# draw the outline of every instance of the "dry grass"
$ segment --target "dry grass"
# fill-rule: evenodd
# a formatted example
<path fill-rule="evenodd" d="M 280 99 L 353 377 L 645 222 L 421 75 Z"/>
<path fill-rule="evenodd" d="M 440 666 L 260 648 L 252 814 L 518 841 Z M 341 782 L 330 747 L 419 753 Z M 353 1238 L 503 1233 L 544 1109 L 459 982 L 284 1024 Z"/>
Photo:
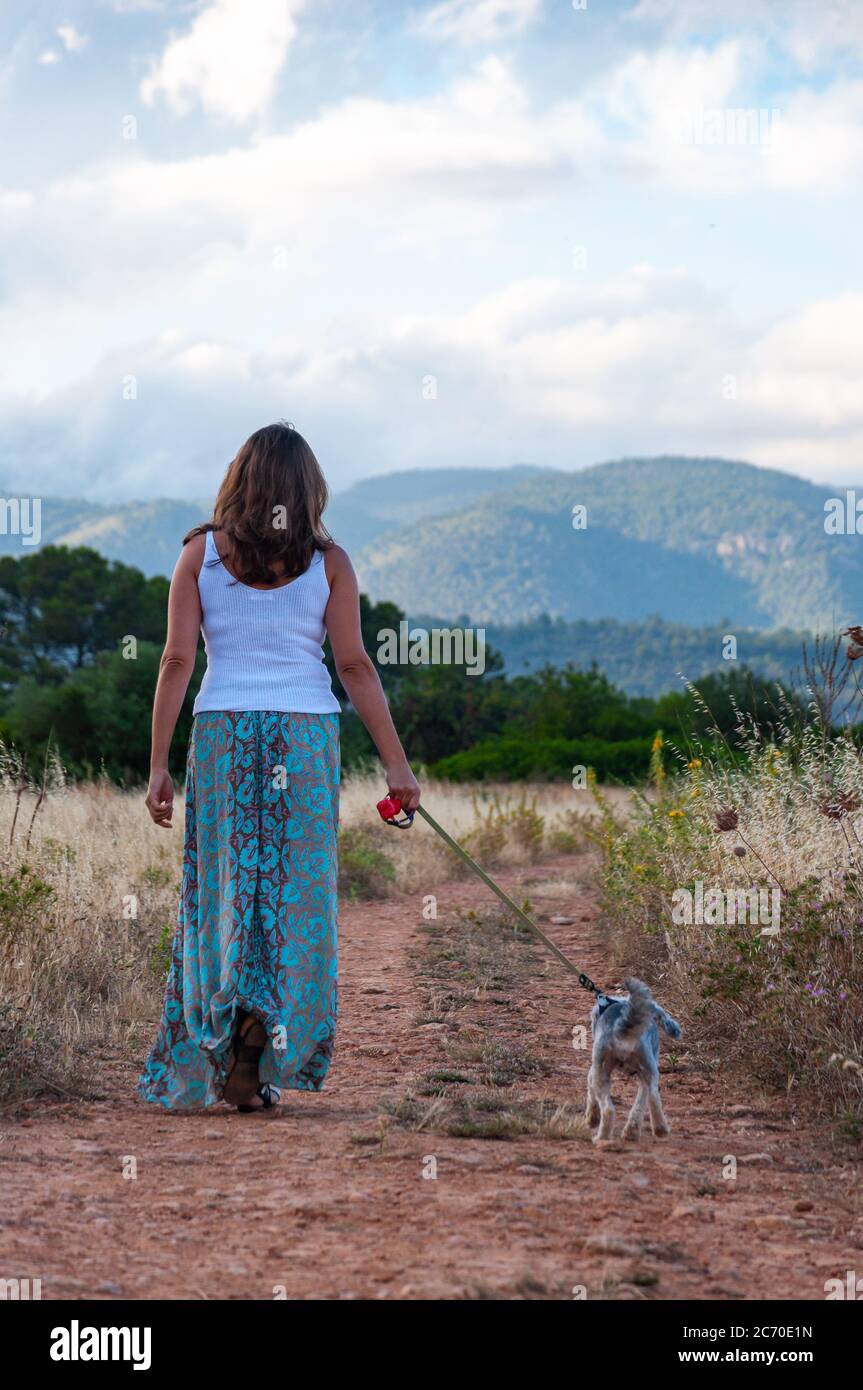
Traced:
<path fill-rule="evenodd" d="M 561 851 L 577 853 L 588 846 L 587 829 L 597 823 L 597 808 L 588 793 L 548 783 L 517 789 L 489 784 L 473 790 L 462 785 L 430 780 L 423 782 L 423 800 L 437 821 L 487 868 L 536 862 L 545 854 Z M 362 826 L 364 838 L 371 847 L 387 856 L 395 868 L 394 883 L 401 890 L 414 891 L 442 878 L 450 878 L 466 870 L 426 823 L 417 817 L 410 831 L 400 832 L 381 823 L 374 809 L 386 790 L 379 778 L 371 775 L 345 779 L 341 795 L 342 823 L 350 827 Z M 606 793 L 612 806 L 624 806 L 627 793 L 613 788 Z"/>
<path fill-rule="evenodd" d="M 863 766 L 853 742 L 843 737 L 826 744 L 813 732 L 791 733 L 778 745 L 753 740 L 747 761 L 694 759 L 668 777 L 657 762 L 655 794 L 650 802 L 636 797 L 627 825 L 611 812 L 605 816 L 604 903 L 616 957 L 657 983 L 667 1003 L 672 993 L 690 1021 L 689 1031 L 707 1062 L 735 1063 L 762 1083 L 804 1094 L 835 1112 L 839 1128 L 849 1137 L 863 1137 Z M 734 922 L 726 909 L 717 922 L 680 922 L 678 889 L 694 891 L 699 880 L 707 890 L 777 890 L 781 915 L 778 935 L 763 935 L 764 920 Z M 844 795 L 849 810 L 837 818 L 826 810 Z M 721 811 L 734 811 L 723 831 L 716 826 Z"/>
<path fill-rule="evenodd" d="M 450 1028 L 441 1038 L 446 1064 L 426 1073 L 402 1096 L 383 1105 L 384 1116 L 403 1129 L 444 1133 L 452 1137 L 509 1140 L 528 1136 L 557 1140 L 583 1140 L 591 1135 L 579 1109 L 549 1098 L 520 1096 L 513 1091 L 517 1083 L 536 1081 L 551 1075 L 548 1062 L 510 1034 L 526 1032 L 509 993 L 516 987 L 521 992 L 542 961 L 530 934 L 497 906 L 482 913 L 459 913 L 445 923 L 428 925 L 423 946 L 413 954 L 413 962 L 426 998 L 418 1023 L 442 1023 Z M 488 999 L 505 1007 L 495 1031 L 462 1023 L 459 1012 Z"/>
<path fill-rule="evenodd" d="M 75 1094 L 97 1092 L 99 1054 L 117 1046 L 142 1049 L 158 1015 L 176 917 L 182 862 L 183 796 L 178 790 L 173 830 L 154 827 L 143 807 L 143 792 L 121 791 L 106 782 L 66 786 L 60 769 L 50 768 L 43 788 L 26 787 L 12 757 L 0 750 L 0 1106 L 42 1093 Z M 379 778 L 345 779 L 341 801 L 343 841 L 341 888 L 347 897 L 381 896 L 437 882 L 453 873 L 456 861 L 427 826 L 419 821 L 409 833 L 384 827 L 374 809 L 383 792 Z M 426 797 L 435 814 L 458 837 L 476 833 L 487 798 L 477 803 L 466 790 L 441 784 L 426 787 Z M 507 822 L 508 812 L 520 799 L 502 797 L 497 806 L 505 830 L 495 856 L 496 862 L 516 862 L 532 854 L 519 839 L 519 813 Z M 552 790 L 543 787 L 536 794 L 544 835 L 560 809 Z"/>
<path fill-rule="evenodd" d="M 574 1106 L 545 1099 L 504 1098 L 482 1090 L 459 1096 L 440 1095 L 429 1101 L 409 1095 L 384 1107 L 386 1112 L 398 1126 L 417 1132 L 442 1133 L 454 1138 L 480 1139 L 509 1141 L 525 1137 L 559 1141 L 590 1140 L 591 1132 L 583 1114 Z"/>
<path fill-rule="evenodd" d="M 160 939 L 174 929 L 180 873 L 180 835 L 158 830 L 144 813 L 141 796 L 117 791 L 105 783 L 72 788 L 55 787 L 40 805 L 27 846 L 27 831 L 36 797 L 7 788 L 0 792 L 0 900 L 4 906 L 0 926 L 0 998 L 19 1026 L 8 1030 L 0 1059 L 0 1103 L 43 1091 L 87 1091 L 97 1084 L 91 1063 L 106 1045 L 133 1039 L 153 1013 L 164 972 L 164 953 L 157 950 Z M 32 1037 L 24 1055 L 33 1055 L 33 1068 L 15 1066 L 23 1033 Z"/>

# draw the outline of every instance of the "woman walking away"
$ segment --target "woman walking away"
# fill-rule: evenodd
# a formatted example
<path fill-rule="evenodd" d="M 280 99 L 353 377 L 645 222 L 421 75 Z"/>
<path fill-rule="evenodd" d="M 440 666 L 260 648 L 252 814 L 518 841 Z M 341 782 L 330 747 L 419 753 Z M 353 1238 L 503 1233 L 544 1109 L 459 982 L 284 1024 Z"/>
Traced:
<path fill-rule="evenodd" d="M 362 646 L 356 578 L 347 554 L 333 542 L 321 521 L 328 489 L 309 444 L 285 422 L 254 432 L 231 462 L 215 503 L 213 521 L 187 535 L 171 582 L 167 638 L 154 700 L 151 769 L 146 806 L 156 825 L 171 827 L 174 786 L 168 770 L 168 751 L 195 662 L 199 628 L 203 633 L 208 665 L 196 701 L 188 754 L 182 891 L 161 1024 L 138 1086 L 144 1098 L 176 1111 L 211 1105 L 223 1099 L 243 1111 L 269 1109 L 282 1089 L 320 1090 L 333 1054 L 337 1006 L 337 856 L 339 768 L 339 709 L 323 659 L 322 642 L 328 632 L 339 678 L 381 754 L 389 791 L 413 810 L 421 794 L 396 733 L 376 669 Z"/>

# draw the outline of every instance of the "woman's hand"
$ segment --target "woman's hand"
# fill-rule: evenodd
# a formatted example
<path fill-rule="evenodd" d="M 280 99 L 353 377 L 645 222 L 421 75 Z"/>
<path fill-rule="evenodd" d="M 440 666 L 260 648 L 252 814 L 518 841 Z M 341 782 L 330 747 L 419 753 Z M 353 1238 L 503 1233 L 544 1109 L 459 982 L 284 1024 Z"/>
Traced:
<path fill-rule="evenodd" d="M 337 672 L 353 709 L 360 718 L 371 736 L 385 770 L 390 794 L 397 797 L 406 811 L 414 811 L 420 803 L 420 788 L 412 772 L 395 728 L 376 666 L 364 649 L 357 579 L 347 554 L 335 544 L 325 555 L 325 568 L 330 587 L 330 598 L 326 608 L 325 621 Z"/>
<path fill-rule="evenodd" d="M 413 774 L 407 761 L 404 760 L 394 765 L 388 766 L 386 770 L 388 791 L 390 795 L 398 798 L 404 810 L 408 812 L 415 810 L 420 802 L 421 790 L 418 782 Z"/>
<path fill-rule="evenodd" d="M 152 819 L 156 824 L 167 828 L 171 828 L 174 791 L 173 782 L 168 769 L 159 769 L 151 772 L 145 804 Z"/>

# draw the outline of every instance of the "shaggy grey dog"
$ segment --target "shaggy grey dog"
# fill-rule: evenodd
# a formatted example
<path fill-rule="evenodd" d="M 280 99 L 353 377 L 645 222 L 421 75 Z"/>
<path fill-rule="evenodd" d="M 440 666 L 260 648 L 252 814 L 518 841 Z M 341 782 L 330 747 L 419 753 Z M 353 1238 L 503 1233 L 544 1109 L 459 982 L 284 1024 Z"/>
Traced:
<path fill-rule="evenodd" d="M 600 1124 L 593 1142 L 612 1139 L 613 1135 L 615 1109 L 611 1094 L 611 1077 L 617 1067 L 636 1076 L 638 1085 L 636 1097 L 622 1132 L 623 1139 L 640 1139 L 646 1108 L 649 1112 L 654 1136 L 663 1138 L 670 1131 L 662 1106 L 659 1088 L 659 1026 L 674 1040 L 682 1036 L 679 1024 L 655 1002 L 648 987 L 638 979 L 626 978 L 624 984 L 629 996 L 604 996 L 597 1000 L 591 1014 L 593 1041 L 592 1061 L 589 1072 L 586 1117 L 590 1124 Z"/>

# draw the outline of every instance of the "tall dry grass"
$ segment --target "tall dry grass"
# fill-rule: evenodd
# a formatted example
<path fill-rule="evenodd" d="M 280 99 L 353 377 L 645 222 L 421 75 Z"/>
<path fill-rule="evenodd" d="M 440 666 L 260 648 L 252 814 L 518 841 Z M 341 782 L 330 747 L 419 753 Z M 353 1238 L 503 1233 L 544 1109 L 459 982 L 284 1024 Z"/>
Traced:
<path fill-rule="evenodd" d="M 442 781 L 423 780 L 423 802 L 434 818 L 484 866 L 491 869 L 535 862 L 553 853 L 579 853 L 588 848 L 591 828 L 597 823 L 597 808 L 587 793 L 557 784 L 507 786 L 484 783 L 476 788 Z M 471 873 L 423 820 L 417 817 L 410 831 L 398 831 L 381 823 L 374 808 L 385 792 L 384 783 L 372 774 L 346 779 L 342 789 L 340 855 L 349 862 L 352 842 L 385 857 L 393 867 L 392 885 L 400 891 L 433 891 L 434 882 Z M 605 794 L 610 805 L 623 807 L 627 793 L 611 788 Z M 342 886 L 350 892 L 350 873 Z"/>
<path fill-rule="evenodd" d="M 146 816 L 141 795 L 119 791 L 104 781 L 69 788 L 56 767 L 45 788 L 27 787 L 7 755 L 0 784 L 0 1104 L 42 1092 L 81 1094 L 98 1088 L 98 1063 L 105 1050 L 120 1043 L 135 1047 L 153 1011 L 167 964 L 166 947 L 175 920 L 180 871 L 181 833 L 159 831 Z"/>
<path fill-rule="evenodd" d="M 83 1094 L 99 1091 L 100 1060 L 120 1048 L 141 1056 L 159 1011 L 175 923 L 182 865 L 183 795 L 178 789 L 173 829 L 156 828 L 144 810 L 143 792 L 121 791 L 106 781 L 67 786 L 61 768 L 50 765 L 40 786 L 29 786 L 13 754 L 3 749 L 0 753 L 0 1106 L 40 1093 Z M 586 841 L 579 816 L 561 806 L 560 794 L 548 786 L 516 793 L 485 787 L 479 795 L 445 784 L 428 784 L 424 796 L 436 817 L 490 865 L 537 860 L 551 849 L 580 849 Z M 459 871 L 458 862 L 423 822 L 404 833 L 384 826 L 374 809 L 384 790 L 378 777 L 345 778 L 341 795 L 340 890 L 346 898 L 435 889 L 435 884 Z"/>
<path fill-rule="evenodd" d="M 849 1138 L 863 1138 L 863 762 L 850 736 L 826 739 L 815 727 L 803 732 L 787 728 L 771 742 L 749 735 L 745 758 L 675 756 L 669 748 L 655 750 L 652 794 L 631 793 L 630 813 L 625 821 L 597 797 L 603 813 L 604 904 L 611 942 L 617 958 L 652 981 L 689 1016 L 689 1034 L 707 1065 L 736 1065 L 768 1085 L 800 1093 L 835 1113 L 839 1129 Z M 686 922 L 681 889 L 695 895 L 700 881 L 703 891 L 775 892 L 778 923 L 765 914 L 752 921 L 753 898 L 745 915 L 725 898 L 700 921 Z"/>

